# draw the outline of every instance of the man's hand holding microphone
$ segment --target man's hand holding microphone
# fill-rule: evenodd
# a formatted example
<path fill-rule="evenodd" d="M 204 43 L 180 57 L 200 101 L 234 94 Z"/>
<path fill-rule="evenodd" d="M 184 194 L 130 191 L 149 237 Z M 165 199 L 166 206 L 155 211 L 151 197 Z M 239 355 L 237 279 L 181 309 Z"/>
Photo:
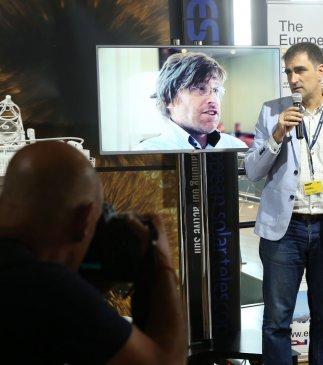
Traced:
<path fill-rule="evenodd" d="M 278 124 L 273 134 L 273 137 L 278 144 L 280 144 L 287 133 L 291 131 L 294 126 L 296 129 L 296 135 L 298 139 L 304 138 L 303 131 L 303 123 L 302 125 L 303 116 L 300 110 L 301 105 L 302 101 L 302 95 L 299 93 L 292 93 L 293 106 L 288 108 L 282 112 L 279 116 Z"/>

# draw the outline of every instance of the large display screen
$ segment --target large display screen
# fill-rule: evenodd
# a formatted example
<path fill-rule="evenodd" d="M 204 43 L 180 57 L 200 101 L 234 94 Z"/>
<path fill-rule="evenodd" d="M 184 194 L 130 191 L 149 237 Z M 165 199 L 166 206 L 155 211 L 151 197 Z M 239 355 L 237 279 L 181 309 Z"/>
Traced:
<path fill-rule="evenodd" d="M 143 142 L 167 133 L 169 126 L 173 125 L 168 117 L 164 117 L 156 105 L 156 87 L 161 68 L 167 59 L 175 53 L 202 53 L 216 60 L 225 70 L 227 75 L 224 83 L 225 93 L 221 98 L 221 110 L 217 116 L 219 124 L 217 128 L 228 134 L 233 134 L 236 125 L 240 126 L 242 132 L 252 133 L 254 128 L 263 102 L 280 97 L 281 91 L 280 77 L 281 73 L 280 51 L 278 47 L 233 47 L 209 46 L 169 47 L 161 46 L 157 47 L 143 46 L 113 46 L 99 45 L 97 49 L 97 65 L 100 135 L 100 154 L 159 153 L 172 153 L 195 149 L 190 147 L 161 143 L 159 147 L 147 148 Z M 213 85 L 207 87 L 207 93 L 212 94 Z M 194 108 L 195 99 L 185 108 Z M 174 82 L 174 78 L 170 78 L 165 82 Z M 207 109 L 208 116 L 214 112 Z"/>

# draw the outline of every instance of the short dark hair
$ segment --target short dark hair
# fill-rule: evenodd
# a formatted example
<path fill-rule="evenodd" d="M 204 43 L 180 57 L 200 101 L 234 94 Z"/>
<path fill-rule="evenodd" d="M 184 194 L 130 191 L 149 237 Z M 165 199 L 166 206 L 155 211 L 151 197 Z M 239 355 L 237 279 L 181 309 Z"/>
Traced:
<path fill-rule="evenodd" d="M 175 98 L 178 92 L 183 89 L 186 89 L 204 82 L 212 77 L 216 76 L 223 83 L 226 77 L 226 72 L 218 62 L 214 58 L 210 57 L 203 53 L 191 52 L 181 53 L 176 53 L 168 57 L 161 69 L 157 82 L 156 95 L 155 93 L 157 107 L 164 116 L 168 117 L 171 116 L 167 107 Z"/>
<path fill-rule="evenodd" d="M 308 58 L 313 64 L 314 65 L 323 64 L 323 53 L 320 47 L 313 43 L 309 42 L 303 42 L 292 45 L 288 50 L 287 50 L 283 57 L 284 61 L 286 62 L 294 58 L 297 54 L 302 53 L 306 53 L 308 57 Z"/>

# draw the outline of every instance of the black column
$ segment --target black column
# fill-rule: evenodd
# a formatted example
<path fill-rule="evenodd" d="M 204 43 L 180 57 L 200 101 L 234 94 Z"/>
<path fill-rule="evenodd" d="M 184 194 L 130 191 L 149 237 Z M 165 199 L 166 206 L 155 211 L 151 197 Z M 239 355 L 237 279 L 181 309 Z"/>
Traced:
<path fill-rule="evenodd" d="M 169 13 L 170 31 L 170 39 L 171 41 L 177 39 L 182 43 L 183 41 L 183 36 L 182 5 L 182 0 L 168 0 Z"/>
<path fill-rule="evenodd" d="M 252 45 L 258 46 L 262 46 L 267 45 L 267 4 L 266 0 L 250 0 L 251 12 L 251 27 L 252 41 Z"/>

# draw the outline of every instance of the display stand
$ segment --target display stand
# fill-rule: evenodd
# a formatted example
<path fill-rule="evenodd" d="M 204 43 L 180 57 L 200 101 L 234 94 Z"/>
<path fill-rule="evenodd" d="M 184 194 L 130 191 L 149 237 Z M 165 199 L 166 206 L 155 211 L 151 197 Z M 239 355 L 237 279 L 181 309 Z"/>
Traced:
<path fill-rule="evenodd" d="M 211 364 L 218 358 L 233 358 L 240 359 L 261 360 L 262 355 L 261 344 L 261 329 L 241 331 L 240 282 L 240 262 L 238 200 L 238 174 L 237 155 L 238 149 L 233 150 L 220 150 L 216 152 L 205 152 L 183 153 L 178 155 L 178 165 L 180 188 L 180 208 L 181 246 L 180 250 L 181 286 L 187 318 L 190 353 L 189 364 Z M 293 354 L 297 364 L 297 353 Z"/>

